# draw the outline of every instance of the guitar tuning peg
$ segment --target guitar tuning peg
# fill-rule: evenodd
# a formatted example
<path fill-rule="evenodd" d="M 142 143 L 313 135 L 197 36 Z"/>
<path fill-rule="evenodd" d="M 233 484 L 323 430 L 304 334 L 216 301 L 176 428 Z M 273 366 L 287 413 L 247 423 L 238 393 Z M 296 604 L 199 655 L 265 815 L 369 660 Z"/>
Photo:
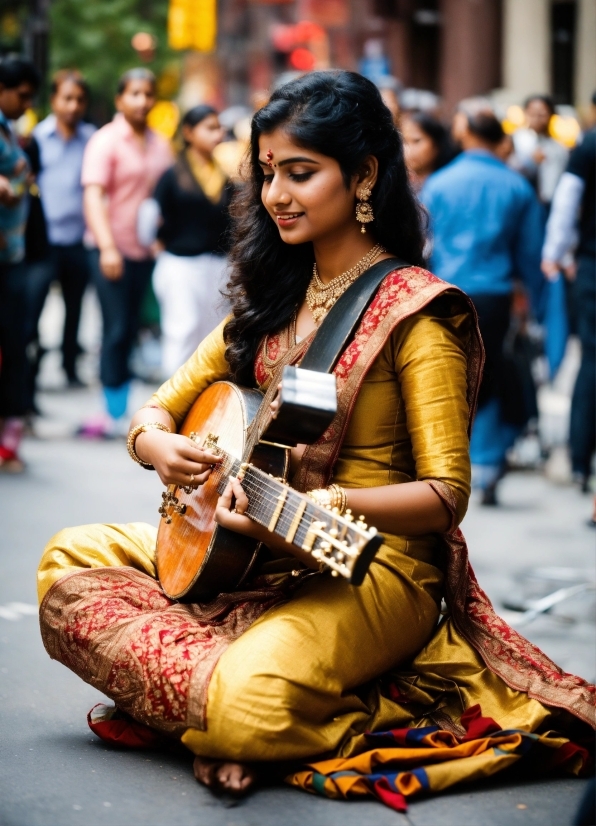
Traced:
<path fill-rule="evenodd" d="M 332 570 L 331 572 L 331 576 L 335 578 L 337 578 L 339 575 L 337 571 L 336 570 Z"/>

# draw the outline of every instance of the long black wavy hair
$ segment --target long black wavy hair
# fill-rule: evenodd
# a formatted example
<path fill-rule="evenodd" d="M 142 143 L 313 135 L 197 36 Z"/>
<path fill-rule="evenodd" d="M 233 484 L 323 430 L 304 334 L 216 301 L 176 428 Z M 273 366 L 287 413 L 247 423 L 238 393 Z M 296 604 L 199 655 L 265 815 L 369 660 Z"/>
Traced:
<path fill-rule="evenodd" d="M 232 206 L 231 253 L 232 274 L 227 285 L 233 316 L 225 327 L 226 356 L 232 377 L 238 382 L 253 384 L 253 359 L 263 336 L 284 329 L 302 302 L 311 276 L 314 257 L 312 244 L 289 245 L 282 242 L 278 229 L 262 203 L 263 170 L 258 162 L 260 137 L 282 127 L 296 144 L 337 160 L 348 189 L 354 175 L 360 171 L 367 156 L 376 156 L 379 166 L 378 178 L 371 197 L 375 219 L 369 231 L 391 254 L 413 265 L 423 265 L 423 215 L 411 190 L 404 162 L 401 138 L 375 85 L 360 75 L 345 71 L 310 73 L 277 89 L 266 106 L 254 114 L 244 182 L 237 190 Z"/>

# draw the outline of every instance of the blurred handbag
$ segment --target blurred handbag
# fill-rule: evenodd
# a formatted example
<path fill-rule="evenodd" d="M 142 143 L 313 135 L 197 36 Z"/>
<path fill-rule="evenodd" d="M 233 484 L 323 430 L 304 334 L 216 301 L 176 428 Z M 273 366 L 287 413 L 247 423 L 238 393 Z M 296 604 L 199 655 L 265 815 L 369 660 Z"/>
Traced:
<path fill-rule="evenodd" d="M 46 222 L 38 186 L 34 183 L 30 185 L 28 194 L 29 208 L 25 231 L 25 259 L 29 262 L 39 261 L 47 257 L 49 253 L 49 245 Z M 39 146 L 34 136 L 31 135 L 27 138 L 22 147 L 29 159 L 31 170 L 37 178 L 41 170 L 41 162 Z"/>
<path fill-rule="evenodd" d="M 545 292 L 545 302 L 543 320 L 545 331 L 544 348 L 549 367 L 551 381 L 560 367 L 565 354 L 569 332 L 569 322 L 567 312 L 567 300 L 565 288 L 565 281 L 563 275 L 559 273 L 556 279 L 548 282 Z"/>
<path fill-rule="evenodd" d="M 503 420 L 509 424 L 523 427 L 531 420 L 538 417 L 538 411 L 536 387 L 532 371 L 532 361 L 535 354 L 533 343 L 527 335 L 519 321 L 514 317 L 504 343 L 499 380 L 499 393 Z"/>

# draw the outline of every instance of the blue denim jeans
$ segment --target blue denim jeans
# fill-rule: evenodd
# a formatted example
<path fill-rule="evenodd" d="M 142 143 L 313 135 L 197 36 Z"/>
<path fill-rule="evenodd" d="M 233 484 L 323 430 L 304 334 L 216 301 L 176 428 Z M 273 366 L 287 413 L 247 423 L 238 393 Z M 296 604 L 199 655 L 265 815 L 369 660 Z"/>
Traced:
<path fill-rule="evenodd" d="M 129 366 L 129 358 L 137 335 L 142 301 L 149 286 L 154 266 L 153 259 L 137 261 L 124 258 L 124 274 L 119 280 L 110 280 L 103 276 L 99 267 L 99 252 L 94 250 L 90 252 L 92 280 L 100 302 L 103 322 L 103 332 L 100 362 L 100 379 L 102 384 L 107 387 L 117 388 L 128 382 L 131 377 Z"/>
<path fill-rule="evenodd" d="M 1 356 L 0 373 L 0 418 L 23 416 L 27 412 L 28 400 L 27 386 L 28 364 L 26 354 L 26 330 L 28 306 L 26 267 L 24 263 L 14 264 L 0 263 L 0 352 Z"/>
<path fill-rule="evenodd" d="M 71 379 L 75 377 L 75 366 L 78 353 L 78 332 L 83 295 L 89 280 L 89 267 L 88 254 L 82 243 L 65 246 L 50 245 L 47 257 L 28 264 L 29 317 L 28 322 L 28 342 L 37 341 L 37 327 L 50 286 L 55 281 L 60 282 L 65 308 L 65 319 L 62 344 L 62 363 L 67 376 Z"/>
<path fill-rule="evenodd" d="M 577 332 L 581 345 L 581 362 L 572 397 L 569 438 L 573 473 L 589 476 L 593 453 L 596 448 L 596 257 L 585 255 L 579 257 L 577 275 L 573 287 Z"/>

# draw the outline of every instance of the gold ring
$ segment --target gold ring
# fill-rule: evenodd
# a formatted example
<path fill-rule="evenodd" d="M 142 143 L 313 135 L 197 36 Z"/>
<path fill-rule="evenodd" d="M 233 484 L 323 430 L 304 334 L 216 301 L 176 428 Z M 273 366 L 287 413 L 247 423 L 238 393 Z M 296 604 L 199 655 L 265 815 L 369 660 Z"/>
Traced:
<path fill-rule="evenodd" d="M 192 485 L 194 482 L 195 478 L 194 473 L 191 473 L 190 478 L 190 484 Z"/>
<path fill-rule="evenodd" d="M 237 514 L 238 512 L 236 508 L 233 508 L 231 511 L 231 513 Z"/>

